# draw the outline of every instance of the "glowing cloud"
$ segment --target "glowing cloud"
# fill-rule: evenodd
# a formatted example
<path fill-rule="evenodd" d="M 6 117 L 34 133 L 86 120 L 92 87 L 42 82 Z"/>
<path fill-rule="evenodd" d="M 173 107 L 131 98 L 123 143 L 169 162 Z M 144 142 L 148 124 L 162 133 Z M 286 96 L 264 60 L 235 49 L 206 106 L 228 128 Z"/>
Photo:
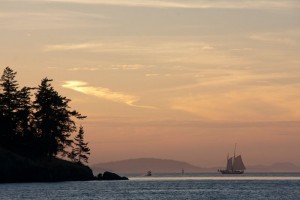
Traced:
<path fill-rule="evenodd" d="M 45 51 L 60 51 L 73 50 L 90 49 L 98 48 L 103 46 L 102 44 L 96 43 L 80 43 L 78 44 L 61 44 L 53 45 L 49 45 L 44 48 Z"/>
<path fill-rule="evenodd" d="M 115 65 L 111 66 L 115 69 L 131 70 L 135 70 L 144 68 L 146 66 L 139 64 L 123 64 L 121 65 Z"/>
<path fill-rule="evenodd" d="M 262 42 L 277 44 L 289 45 L 293 45 L 296 43 L 293 40 L 285 36 L 288 34 L 282 35 L 284 34 L 272 34 L 268 33 L 270 34 L 251 35 L 250 38 L 250 39 L 255 40 Z"/>
<path fill-rule="evenodd" d="M 300 102 L 298 101 L 299 97 L 296 93 L 297 89 L 293 88 L 288 89 L 284 86 L 279 86 L 275 87 L 269 86 L 262 86 L 259 89 L 255 88 L 250 88 L 242 90 L 237 89 L 234 91 L 215 94 L 199 95 L 175 98 L 172 102 L 172 109 L 184 111 L 200 117 L 203 119 L 216 120 L 228 120 L 243 121 L 247 120 L 258 121 L 295 120 L 299 119 L 299 111 L 294 108 L 299 108 Z"/>
<path fill-rule="evenodd" d="M 126 94 L 120 92 L 116 92 L 109 90 L 111 89 L 100 87 L 96 87 L 88 86 L 88 83 L 80 81 L 66 81 L 62 86 L 65 88 L 71 89 L 82 93 L 88 95 L 96 96 L 96 97 L 108 100 L 119 103 L 123 103 L 128 105 L 131 106 L 145 108 L 154 108 L 150 106 L 148 106 L 136 105 L 135 103 L 140 100 L 139 99 L 139 98 L 135 96 Z"/>
<path fill-rule="evenodd" d="M 72 71 L 98 71 L 99 69 L 100 68 L 90 67 L 91 68 L 87 67 L 80 68 L 78 67 L 73 67 L 75 68 L 70 68 L 67 70 Z"/>
<path fill-rule="evenodd" d="M 192 0 L 188 1 L 176 0 L 145 0 L 48 0 L 46 1 L 65 2 L 71 3 L 94 4 L 103 4 L 117 6 L 145 7 L 171 8 L 223 8 L 228 9 L 232 8 L 236 9 L 251 8 L 289 8 L 299 6 L 298 2 L 293 0 L 281 1 L 282 2 L 276 1 L 264 1 L 242 0 L 244 1 L 238 0 L 234 0 L 230 2 L 222 0 L 216 0 L 212 1 L 208 0 Z"/>

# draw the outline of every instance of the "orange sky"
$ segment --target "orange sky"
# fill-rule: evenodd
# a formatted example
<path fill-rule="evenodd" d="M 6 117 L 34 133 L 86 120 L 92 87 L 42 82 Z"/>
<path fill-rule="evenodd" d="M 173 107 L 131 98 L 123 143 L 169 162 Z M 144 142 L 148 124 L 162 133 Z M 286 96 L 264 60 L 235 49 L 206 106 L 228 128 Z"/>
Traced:
<path fill-rule="evenodd" d="M 273 0 L 267 1 L 249 0 L 218 0 L 214 1 L 200 0 L 181 1 L 177 0 L 17 0 L 1 0 L 0 5 L 0 62 L 3 69 L 8 65 L 18 72 L 17 79 L 21 85 L 36 86 L 45 77 L 53 78 L 55 88 L 63 95 L 72 99 L 72 107 L 88 117 L 83 123 L 92 154 L 89 162 L 94 163 L 131 158 L 150 157 L 172 159 L 186 161 L 199 166 L 222 166 L 228 153 L 233 153 L 234 144 L 238 143 L 237 152 L 242 153 L 246 165 L 263 164 L 286 161 L 300 165 L 300 30 L 300 2 L 296 0 Z"/>

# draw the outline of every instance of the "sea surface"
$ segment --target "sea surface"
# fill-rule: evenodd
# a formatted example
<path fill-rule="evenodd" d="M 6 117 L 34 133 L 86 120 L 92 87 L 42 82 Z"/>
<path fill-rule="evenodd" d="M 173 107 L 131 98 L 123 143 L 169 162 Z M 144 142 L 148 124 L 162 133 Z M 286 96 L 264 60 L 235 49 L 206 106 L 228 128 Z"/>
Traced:
<path fill-rule="evenodd" d="M 236 199 L 240 200 L 255 199 L 280 200 L 291 199 L 295 200 L 300 199 L 300 173 L 249 173 L 242 175 L 223 175 L 215 173 L 203 173 L 199 174 L 155 174 L 151 177 L 145 177 L 141 175 L 126 175 L 131 179 L 128 181 L 98 181 L 76 182 L 40 183 L 26 183 L 0 184 L 0 199 L 10 200 L 11 199 L 36 199 L 40 200 L 57 199 L 55 200 L 66 199 L 70 200 L 79 199 L 85 199 L 89 200 L 96 199 L 104 199 L 129 200 L 133 199 L 148 200 L 153 200 L 200 199 L 212 199 L 231 200 Z"/>

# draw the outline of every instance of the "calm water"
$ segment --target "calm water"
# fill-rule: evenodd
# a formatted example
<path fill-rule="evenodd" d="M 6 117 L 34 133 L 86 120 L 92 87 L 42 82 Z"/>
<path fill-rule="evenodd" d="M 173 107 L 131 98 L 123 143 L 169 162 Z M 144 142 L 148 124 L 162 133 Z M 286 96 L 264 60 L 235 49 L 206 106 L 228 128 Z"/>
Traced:
<path fill-rule="evenodd" d="M 262 199 L 274 199 L 278 200 L 291 199 L 300 199 L 300 174 L 256 174 L 234 175 L 204 174 L 187 174 L 184 176 L 173 174 L 164 174 L 151 177 L 145 177 L 129 175 L 130 181 L 100 181 L 78 182 L 45 183 L 0 184 L 0 199 L 77 199 L 150 199 L 163 199 L 223 199 L 253 199 L 257 200 Z"/>

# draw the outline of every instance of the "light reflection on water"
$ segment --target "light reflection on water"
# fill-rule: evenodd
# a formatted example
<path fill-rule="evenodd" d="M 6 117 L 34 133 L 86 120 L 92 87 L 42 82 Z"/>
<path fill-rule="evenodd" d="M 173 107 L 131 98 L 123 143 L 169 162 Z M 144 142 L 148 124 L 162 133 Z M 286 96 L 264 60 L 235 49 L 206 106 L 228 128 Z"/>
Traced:
<path fill-rule="evenodd" d="M 0 199 L 40 199 L 44 200 L 57 199 L 75 200 L 96 199 L 108 199 L 125 200 L 138 199 L 142 200 L 155 199 L 173 200 L 180 199 L 233 199 L 253 199 L 257 200 L 262 199 L 285 200 L 294 199 L 300 199 L 300 173 L 281 174 L 261 173 L 249 173 L 241 175 L 223 175 L 215 173 L 207 173 L 205 174 L 186 174 L 183 176 L 179 174 L 155 174 L 151 177 L 144 177 L 140 175 L 128 175 L 130 181 L 97 181 L 75 182 L 41 183 L 0 184 Z"/>
<path fill-rule="evenodd" d="M 300 182 L 300 174 L 298 173 L 288 173 L 284 174 L 284 173 L 279 174 L 274 173 L 270 174 L 254 174 L 234 175 L 227 175 L 203 174 L 191 176 L 187 175 L 180 176 L 180 175 L 175 176 L 169 175 L 164 175 L 160 176 L 160 175 L 148 177 L 142 176 L 131 176 L 131 178 L 129 174 L 130 180 L 139 181 L 166 181 L 170 180 L 174 181 L 176 180 L 180 181 L 189 180 L 263 180 L 299 180 Z"/>
<path fill-rule="evenodd" d="M 165 180 L 163 181 L 172 180 L 176 180 L 180 181 L 187 180 L 300 180 L 300 173 L 249 173 L 232 175 L 228 174 L 224 175 L 225 174 L 213 173 L 187 173 L 183 175 L 179 174 L 166 173 L 164 174 L 153 174 L 155 175 L 149 177 L 137 174 L 128 174 L 124 175 L 127 176 L 131 179 L 129 180 L 142 181 L 154 181 Z"/>

